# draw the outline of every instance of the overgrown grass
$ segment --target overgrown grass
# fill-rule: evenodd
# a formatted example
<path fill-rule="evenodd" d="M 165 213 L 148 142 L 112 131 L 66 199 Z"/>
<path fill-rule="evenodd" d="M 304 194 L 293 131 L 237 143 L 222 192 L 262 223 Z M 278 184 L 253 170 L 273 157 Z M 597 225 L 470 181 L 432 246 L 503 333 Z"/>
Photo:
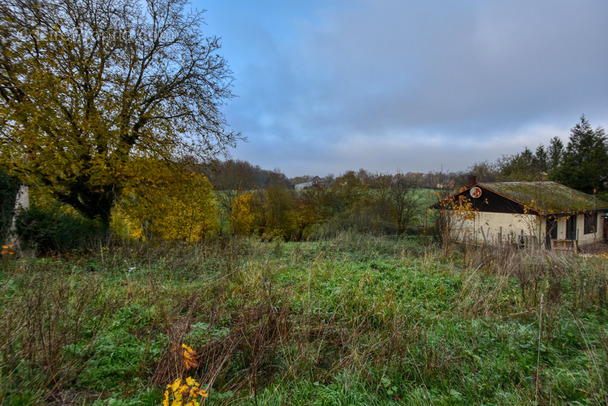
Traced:
<path fill-rule="evenodd" d="M 24 258 L 0 263 L 0 404 L 159 405 L 164 387 L 183 372 L 174 346 L 187 343 L 199 354 L 199 365 L 188 373 L 211 389 L 207 404 L 302 404 L 431 405 L 490 404 L 608 404 L 608 306 L 606 302 L 606 258 L 566 257 L 507 250 L 469 250 L 446 259 L 432 247 L 423 246 L 410 239 L 392 239 L 343 234 L 331 240 L 302 243 L 263 242 L 235 239 L 190 246 L 176 244 L 163 246 L 125 244 L 100 248 L 96 255 L 68 259 Z"/>

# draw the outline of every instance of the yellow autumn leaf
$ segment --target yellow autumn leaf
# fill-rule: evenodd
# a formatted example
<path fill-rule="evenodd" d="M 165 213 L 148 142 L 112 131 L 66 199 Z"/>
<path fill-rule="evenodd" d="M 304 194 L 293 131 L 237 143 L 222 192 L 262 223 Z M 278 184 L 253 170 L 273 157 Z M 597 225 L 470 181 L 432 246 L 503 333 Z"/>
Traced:
<path fill-rule="evenodd" d="M 182 381 L 181 378 L 179 378 L 175 380 L 171 386 L 171 388 L 173 392 L 177 392 L 177 391 L 180 386 Z"/>

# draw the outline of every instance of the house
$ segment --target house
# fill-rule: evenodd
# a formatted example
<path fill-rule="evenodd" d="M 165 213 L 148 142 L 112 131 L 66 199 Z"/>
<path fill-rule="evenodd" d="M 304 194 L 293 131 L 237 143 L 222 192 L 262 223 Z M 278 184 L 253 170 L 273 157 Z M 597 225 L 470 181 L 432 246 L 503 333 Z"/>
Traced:
<path fill-rule="evenodd" d="M 310 188 L 324 184 L 322 179 L 318 176 L 315 176 L 314 178 L 307 182 L 301 183 L 294 185 L 295 190 L 302 190 Z"/>
<path fill-rule="evenodd" d="M 540 182 L 508 182 L 474 183 L 467 188 L 430 207 L 438 210 L 448 228 L 447 232 L 453 241 L 495 244 L 507 243 L 528 244 L 544 244 L 548 248 L 563 248 L 572 249 L 582 245 L 604 240 L 604 216 L 608 209 L 608 203 L 602 201 L 593 196 L 572 189 L 555 182 L 542 181 Z"/>
<path fill-rule="evenodd" d="M 435 189 L 453 189 L 454 187 L 453 182 L 444 182 L 442 183 L 437 183 L 435 187 Z"/>

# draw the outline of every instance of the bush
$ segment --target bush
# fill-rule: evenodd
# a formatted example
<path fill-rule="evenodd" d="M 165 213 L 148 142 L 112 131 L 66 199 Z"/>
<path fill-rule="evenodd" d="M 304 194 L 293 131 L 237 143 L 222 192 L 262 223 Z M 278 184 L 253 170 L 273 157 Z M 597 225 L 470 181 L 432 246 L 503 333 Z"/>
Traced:
<path fill-rule="evenodd" d="M 18 236 L 25 246 L 36 249 L 39 253 L 44 254 L 51 252 L 64 252 L 76 250 L 83 250 L 91 246 L 103 236 L 103 229 L 99 223 L 85 218 L 77 214 L 64 211 L 58 206 L 47 209 L 32 205 L 29 209 L 23 211 L 18 215 L 16 223 Z"/>
<path fill-rule="evenodd" d="M 12 218 L 14 213 L 15 200 L 20 186 L 19 182 L 14 178 L 4 172 L 5 171 L 0 170 L 0 244 L 4 244 L 8 236 L 10 230 Z"/>

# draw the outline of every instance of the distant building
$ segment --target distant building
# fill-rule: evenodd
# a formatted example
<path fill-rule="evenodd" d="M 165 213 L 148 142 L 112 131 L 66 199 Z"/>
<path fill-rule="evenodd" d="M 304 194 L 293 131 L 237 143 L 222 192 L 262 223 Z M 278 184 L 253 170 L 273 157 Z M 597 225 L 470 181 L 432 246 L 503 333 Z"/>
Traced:
<path fill-rule="evenodd" d="M 452 182 L 446 182 L 444 183 L 440 183 L 436 184 L 435 188 L 438 189 L 453 189 L 454 187 L 454 183 Z"/>
<path fill-rule="evenodd" d="M 314 178 L 307 182 L 301 183 L 294 185 L 295 190 L 302 190 L 317 186 L 319 186 L 324 184 L 323 180 L 320 177 L 316 176 Z"/>
<path fill-rule="evenodd" d="M 440 215 L 449 216 L 454 220 L 450 231 L 455 241 L 494 244 L 509 242 L 521 244 L 544 244 L 548 248 L 571 248 L 603 240 L 604 226 L 604 216 L 608 209 L 608 203 L 598 199 L 594 196 L 583 193 L 554 182 L 510 182 L 476 183 L 430 208 L 439 210 Z"/>

